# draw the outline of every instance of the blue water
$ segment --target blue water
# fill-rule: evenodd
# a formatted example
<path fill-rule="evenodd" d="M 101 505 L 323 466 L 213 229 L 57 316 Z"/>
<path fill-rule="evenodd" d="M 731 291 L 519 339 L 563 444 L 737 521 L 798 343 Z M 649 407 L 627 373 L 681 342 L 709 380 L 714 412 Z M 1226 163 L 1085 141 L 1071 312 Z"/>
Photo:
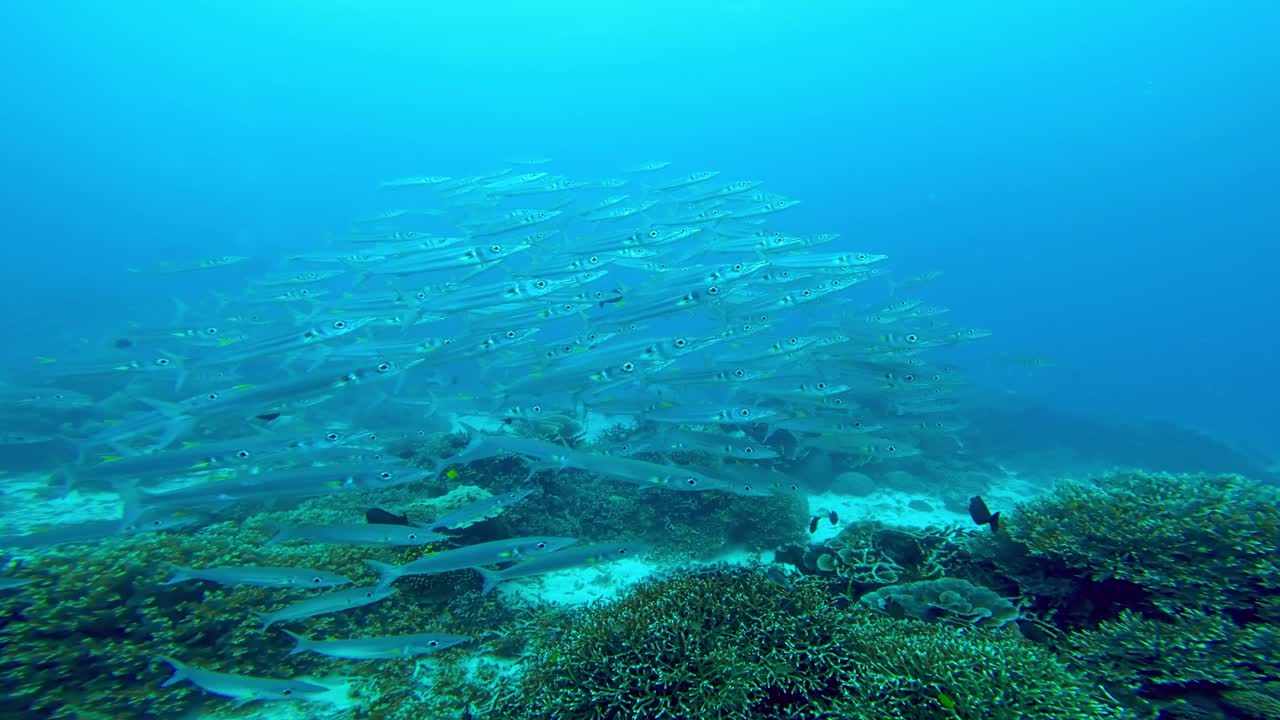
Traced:
<path fill-rule="evenodd" d="M 239 287 L 235 275 L 145 281 L 125 268 L 230 253 L 266 256 L 320 244 L 354 214 L 379 209 L 372 187 L 387 176 L 476 172 L 516 154 L 553 156 L 561 173 L 599 177 L 640 161 L 669 158 L 687 170 L 715 168 L 805 201 L 788 216 L 789 229 L 843 232 L 843 246 L 887 253 L 897 271 L 945 270 L 927 295 L 950 306 L 956 323 L 990 328 L 996 335 L 958 358 L 993 398 L 1040 398 L 1057 407 L 1099 416 L 1159 418 L 1274 451 L 1280 410 L 1274 290 L 1280 220 L 1280 87 L 1275 81 L 1280 6 L 1265 2 L 1055 3 L 731 2 L 261 2 L 68 2 L 12 4 L 0 31 L 0 192 L 5 250 L 0 279 L 7 362 L 25 361 L 77 337 L 110 339 L 127 320 L 165 320 L 171 295 Z M 1005 353 L 1029 353 L 1051 359 L 1055 367 L 1031 372 L 999 360 Z"/>

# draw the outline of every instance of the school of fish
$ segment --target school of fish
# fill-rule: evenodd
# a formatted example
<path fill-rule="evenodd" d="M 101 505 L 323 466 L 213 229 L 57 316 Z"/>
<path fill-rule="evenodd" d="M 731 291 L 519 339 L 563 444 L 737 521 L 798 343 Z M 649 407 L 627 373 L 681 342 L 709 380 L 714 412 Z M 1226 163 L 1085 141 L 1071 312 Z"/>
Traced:
<path fill-rule="evenodd" d="M 954 369 L 928 358 L 929 351 L 982 338 L 988 331 L 946 323 L 947 309 L 915 298 L 909 292 L 937 275 L 890 279 L 884 254 L 848 246 L 837 233 L 790 234 L 782 220 L 800 201 L 715 171 L 679 171 L 663 160 L 626 168 L 614 178 L 585 180 L 552 173 L 544 157 L 500 170 L 466 177 L 412 176 L 387 180 L 379 191 L 393 208 L 359 218 L 335 239 L 304 254 L 267 258 L 230 255 L 136 269 L 137 275 L 245 273 L 243 292 L 179 298 L 172 325 L 120 327 L 89 345 L 57 350 L 6 374 L 0 393 L 11 415 L 0 445 L 64 444 L 65 461 L 49 469 L 52 486 L 118 492 L 122 517 L 0 537 L 0 550 L 83 542 L 120 533 L 187 530 L 230 504 L 262 498 L 299 498 L 408 484 L 457 466 L 495 457 L 523 458 L 531 489 L 542 474 L 575 471 L 657 492 L 722 492 L 751 497 L 804 491 L 784 470 L 814 454 L 833 456 L 849 467 L 894 462 L 958 431 L 965 381 Z M 372 604 L 392 595 L 398 578 L 474 568 L 488 591 L 503 581 L 644 553 L 647 547 L 625 542 L 578 545 L 573 537 L 518 537 L 448 549 L 402 566 L 370 563 L 381 581 L 365 588 L 323 569 L 254 567 L 174 568 L 173 582 L 248 584 L 307 594 L 289 606 L 259 615 L 265 628 Z M 446 541 L 448 532 L 499 512 L 529 494 L 527 489 L 486 499 L 423 525 L 370 523 L 284 528 L 271 540 L 407 546 Z M 319 640 L 286 630 L 301 651 L 365 660 L 429 654 L 467 641 L 463 636 L 438 634 Z M 305 697 L 328 689 L 310 682 L 210 672 L 164 657 L 175 669 L 169 683 L 187 681 L 237 702 Z M 426 443 L 446 432 L 466 435 L 464 449 L 413 463 L 385 450 L 391 443 Z"/>

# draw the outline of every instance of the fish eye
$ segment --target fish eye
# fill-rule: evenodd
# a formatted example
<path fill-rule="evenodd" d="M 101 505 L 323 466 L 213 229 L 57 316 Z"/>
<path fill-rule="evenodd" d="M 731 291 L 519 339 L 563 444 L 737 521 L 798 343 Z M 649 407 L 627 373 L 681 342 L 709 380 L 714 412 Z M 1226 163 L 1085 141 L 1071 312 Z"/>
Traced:
<path fill-rule="evenodd" d="M 862 428 L 863 425 L 861 421 L 854 421 L 853 426 L 855 428 Z"/>
<path fill-rule="evenodd" d="M 416 540 L 418 536 L 417 535 L 416 533 L 411 533 L 406 537 L 411 540 Z"/>
<path fill-rule="evenodd" d="M 678 338 L 673 343 L 675 347 L 679 348 L 683 348 L 687 345 L 687 341 L 683 338 Z"/>
<path fill-rule="evenodd" d="M 531 411 L 536 414 L 542 412 L 542 407 L 538 405 L 536 405 L 531 407 Z"/>
<path fill-rule="evenodd" d="M 818 382 L 815 387 L 819 390 L 825 390 L 827 386 L 826 386 L 825 382 Z"/>
<path fill-rule="evenodd" d="M 624 452 L 628 452 L 630 449 L 630 445 L 628 444 L 622 444 L 619 449 Z"/>
<path fill-rule="evenodd" d="M 287 688 L 283 690 L 282 689 L 282 694 L 287 696 L 291 695 L 293 691 L 292 690 L 291 688 Z"/>
<path fill-rule="evenodd" d="M 250 452 L 243 450 L 239 450 L 236 454 L 238 458 L 244 459 L 250 457 Z"/>
<path fill-rule="evenodd" d="M 416 237 L 416 232 L 414 231 L 408 231 L 404 234 L 406 238 L 411 238 Z"/>
<path fill-rule="evenodd" d="M 222 259 L 223 262 L 232 262 L 232 258 L 229 256 L 224 256 Z"/>
<path fill-rule="evenodd" d="M 738 411 L 739 417 L 745 418 L 750 417 L 751 413 L 750 409 L 743 408 Z"/>
<path fill-rule="evenodd" d="M 418 430 L 416 434 L 417 434 L 418 437 L 425 437 L 426 434 L 424 430 Z"/>
<path fill-rule="evenodd" d="M 829 283 L 834 287 L 839 287 L 842 283 L 842 281 L 838 279 L 834 279 Z"/>
<path fill-rule="evenodd" d="M 380 363 L 376 368 L 377 372 L 383 373 L 388 372 L 391 368 L 388 363 Z"/>
<path fill-rule="evenodd" d="M 311 580 L 312 583 L 317 585 L 322 583 L 323 582 L 322 578 L 318 577 L 313 577 Z"/>
<path fill-rule="evenodd" d="M 746 446 L 742 450 L 744 454 L 749 455 L 754 454 L 754 448 L 750 446 Z"/>
<path fill-rule="evenodd" d="M 745 371 L 741 369 L 737 369 L 733 372 L 734 376 L 740 378 L 745 376 Z"/>
<path fill-rule="evenodd" d="M 743 490 L 749 492 L 752 490 L 752 486 L 749 484 L 743 486 Z"/>
<path fill-rule="evenodd" d="M 418 292 L 417 294 L 416 292 L 416 297 L 421 300 L 426 298 L 426 293 L 424 292 Z"/>
<path fill-rule="evenodd" d="M 735 271 L 740 271 L 744 269 L 744 268 L 743 264 L 739 263 L 736 264 L 731 268 Z"/>
<path fill-rule="evenodd" d="M 651 230 L 648 234 L 649 238 L 654 238 L 658 237 L 659 233 L 655 230 Z"/>
<path fill-rule="evenodd" d="M 913 333 L 906 336 L 906 341 L 910 343 L 914 343 L 918 341 L 918 336 Z"/>
<path fill-rule="evenodd" d="M 718 286 L 711 286 L 707 288 L 707 293 L 711 295 L 716 295 L 720 292 Z"/>
<path fill-rule="evenodd" d="M 439 645 L 439 641 L 432 640 L 427 643 L 429 647 L 436 647 Z"/>
<path fill-rule="evenodd" d="M 492 253 L 500 253 L 503 249 L 501 245 L 495 244 L 490 246 L 489 251 Z"/>
<path fill-rule="evenodd" d="M 798 485 L 794 484 L 790 484 L 789 488 L 794 491 L 799 490 Z"/>
<path fill-rule="evenodd" d="M 621 548 L 617 550 L 619 554 L 621 554 L 625 555 L 627 553 L 627 549 L 625 548 Z"/>
<path fill-rule="evenodd" d="M 635 368 L 634 364 L 630 362 L 622 364 L 621 369 L 627 372 L 632 372 Z"/>
<path fill-rule="evenodd" d="M 896 446 L 892 445 L 888 445 L 886 449 L 888 452 L 892 453 L 896 452 Z"/>
<path fill-rule="evenodd" d="M 170 359 L 161 357 L 154 360 L 154 364 L 158 366 L 166 366 L 170 364 Z"/>
<path fill-rule="evenodd" d="M 308 295 L 310 294 L 310 290 L 305 288 L 304 288 L 299 291 L 301 295 Z"/>
<path fill-rule="evenodd" d="M 218 329 L 214 327 L 206 328 L 204 332 L 208 335 L 215 335 L 218 333 Z"/>
<path fill-rule="evenodd" d="M 812 295 L 812 291 L 810 289 L 806 289 L 801 292 L 801 296 L 808 297 Z"/>
<path fill-rule="evenodd" d="M 512 339 L 516 337 L 516 332 L 512 330 L 508 330 L 505 334 L 505 338 Z"/>
<path fill-rule="evenodd" d="M 347 327 L 347 322 L 339 320 L 333 322 L 332 327 L 335 329 L 343 329 Z"/>
<path fill-rule="evenodd" d="M 61 400 L 66 399 L 64 395 L 60 393 L 53 395 L 53 398 L 57 400 Z"/>
<path fill-rule="evenodd" d="M 915 376 L 911 374 L 908 374 L 903 376 L 903 380 L 907 382 L 912 382 L 915 380 Z"/>
<path fill-rule="evenodd" d="M 330 432 L 325 436 L 327 441 L 335 441 L 340 438 L 339 434 Z"/>
<path fill-rule="evenodd" d="M 540 542 L 536 544 L 536 548 L 541 549 L 545 549 L 547 546 L 545 542 Z"/>
<path fill-rule="evenodd" d="M 935 381 L 939 381 L 943 378 L 940 374 L 936 374 L 931 377 Z"/>
<path fill-rule="evenodd" d="M 547 282 L 544 280 L 539 280 L 535 282 L 535 287 L 539 289 L 543 289 L 547 287 Z"/>
<path fill-rule="evenodd" d="M 379 474 L 380 479 L 384 480 L 388 480 L 393 477 L 391 473 L 387 471 L 384 471 Z"/>
<path fill-rule="evenodd" d="M 593 255 L 588 258 L 588 262 L 592 264 L 597 264 L 600 262 L 600 258 L 597 256 Z"/>

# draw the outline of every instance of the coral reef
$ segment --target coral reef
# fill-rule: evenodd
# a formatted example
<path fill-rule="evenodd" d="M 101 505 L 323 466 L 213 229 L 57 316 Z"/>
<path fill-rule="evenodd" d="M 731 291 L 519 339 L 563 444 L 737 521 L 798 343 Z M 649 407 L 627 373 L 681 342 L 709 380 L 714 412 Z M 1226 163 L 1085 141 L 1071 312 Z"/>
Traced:
<path fill-rule="evenodd" d="M 646 583 L 616 601 L 587 609 L 562 633 L 537 645 L 516 694 L 503 699 L 493 717 L 554 719 L 687 717 L 694 718 L 983 718 L 1118 718 L 1124 715 L 1048 651 L 1012 634 L 892 618 L 857 605 L 846 607 L 833 603 L 825 582 L 809 577 L 788 588 L 770 582 L 759 569 L 737 569 L 675 576 Z"/>
<path fill-rule="evenodd" d="M 1051 574 L 1086 583 L 1111 584 L 1113 590 L 1140 596 L 1157 611 L 1173 614 L 1190 608 L 1210 612 L 1257 612 L 1261 596 L 1280 592 L 1280 489 L 1233 475 L 1197 476 L 1129 472 L 1110 474 L 1094 484 L 1062 483 L 1051 493 L 1026 504 L 1007 517 L 1008 540 L 1037 565 L 1060 569 Z M 1008 566 L 1018 579 L 1020 569 Z"/>
<path fill-rule="evenodd" d="M 1086 670 L 1128 706 L 1140 712 L 1171 717 L 1251 717 L 1276 694 L 1269 682 L 1280 676 L 1280 544 L 1280 489 L 1235 475 L 1176 475 L 1125 472 L 1108 474 L 1091 484 L 1068 482 L 1005 515 L 1004 532 L 971 534 L 969 570 L 981 575 L 986 564 L 986 584 L 1031 598 L 1028 614 Z"/>
<path fill-rule="evenodd" d="M 34 718 L 126 717 L 143 719 L 176 717 L 197 704 L 220 703 L 188 684 L 158 689 L 169 673 L 154 657 L 169 654 L 206 669 L 270 677 L 330 674 L 342 667 L 337 661 L 314 654 L 288 655 L 292 643 L 282 633 L 264 632 L 252 611 L 270 610 L 304 596 L 271 588 L 222 586 L 200 582 L 164 585 L 171 575 L 168 563 L 195 566 L 250 564 L 313 567 L 347 575 L 358 583 L 374 580 L 364 563 L 368 557 L 406 563 L 430 549 L 327 545 L 263 545 L 276 524 L 358 520 L 370 504 L 411 504 L 416 493 L 409 487 L 314 499 L 292 510 L 259 514 L 240 522 L 219 522 L 193 534 L 150 534 L 118 537 L 92 544 L 73 545 L 30 555 L 21 575 L 35 580 L 21 592 L 0 595 L 0 695 L 5 697 L 5 709 Z M 437 604 L 424 603 L 422 597 L 408 591 L 368 607 L 306 620 L 306 633 L 318 637 L 348 637 L 435 631 L 482 635 L 502 613 L 491 609 L 496 600 L 479 599 L 471 586 L 479 583 L 472 573 L 460 587 L 455 579 Z M 474 489 L 460 490 L 439 500 L 440 507 L 413 505 L 428 516 L 460 504 L 475 494 Z M 477 596 L 459 604 L 469 611 L 445 623 L 437 619 L 449 601 L 471 595 Z M 363 683 L 372 703 L 384 693 L 380 684 Z M 379 672 L 398 663 L 381 663 Z M 388 683 L 396 672 L 387 669 Z"/>

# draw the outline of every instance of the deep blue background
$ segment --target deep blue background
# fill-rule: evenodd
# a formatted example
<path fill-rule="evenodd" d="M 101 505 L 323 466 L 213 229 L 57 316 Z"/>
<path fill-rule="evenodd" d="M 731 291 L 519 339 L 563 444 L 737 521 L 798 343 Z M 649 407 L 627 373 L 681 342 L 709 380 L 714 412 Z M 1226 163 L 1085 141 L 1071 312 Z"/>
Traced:
<path fill-rule="evenodd" d="M 234 252 L 262 256 L 322 243 L 352 215 L 378 208 L 370 187 L 388 175 L 484 172 L 511 155 L 552 155 L 566 171 L 597 176 L 649 159 L 672 159 L 683 170 L 720 168 L 730 177 L 758 178 L 805 203 L 787 218 L 790 230 L 839 230 L 848 246 L 889 253 L 895 270 L 946 270 L 927 297 L 955 308 L 952 321 L 997 331 L 965 357 L 989 392 L 1039 396 L 1086 412 L 1161 417 L 1276 449 L 1280 423 L 1275 288 L 1280 220 L 1280 82 L 1280 5 L 1268 2 L 1025 2 L 933 3 L 767 0 L 752 2 L 322 2 L 63 2 L 11 4 L 0 32 L 0 186 L 4 256 L 0 276 L 6 352 L 17 361 L 58 349 L 67 337 L 110 337 L 128 318 L 164 318 L 171 294 L 200 290 L 124 272 L 127 267 Z M 1039 353 L 1058 366 L 1029 374 L 995 358 L 1013 352 Z M 209 275 L 197 282 L 235 287 L 235 275 Z"/>

